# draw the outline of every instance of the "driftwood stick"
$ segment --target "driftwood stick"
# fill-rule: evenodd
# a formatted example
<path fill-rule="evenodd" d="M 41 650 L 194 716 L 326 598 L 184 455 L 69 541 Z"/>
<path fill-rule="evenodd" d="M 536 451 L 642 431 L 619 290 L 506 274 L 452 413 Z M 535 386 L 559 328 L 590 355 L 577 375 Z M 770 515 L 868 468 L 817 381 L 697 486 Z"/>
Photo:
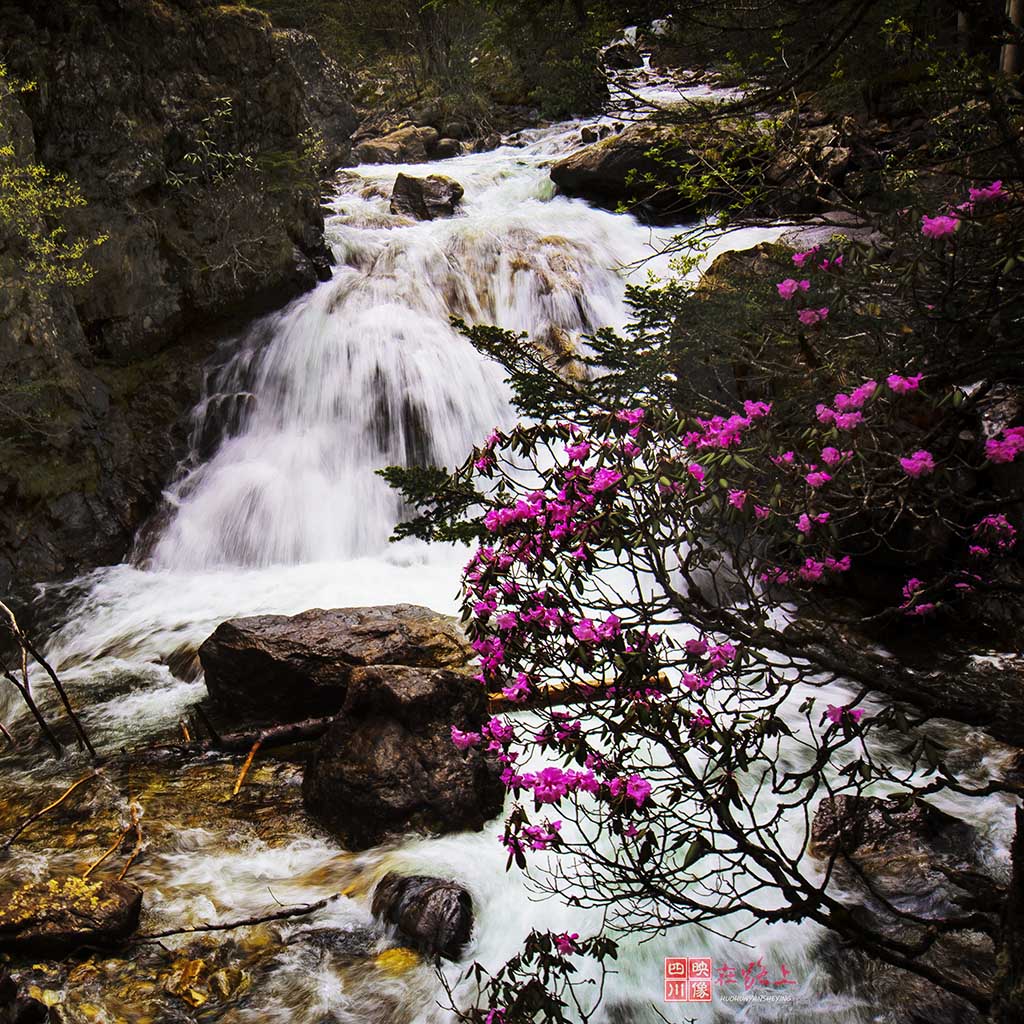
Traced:
<path fill-rule="evenodd" d="M 93 870 L 109 858 L 120 846 L 131 831 L 130 827 L 121 832 L 113 844 L 95 861 L 86 869 L 82 876 L 83 879 L 87 879 Z"/>
<path fill-rule="evenodd" d="M 256 755 L 262 744 L 262 739 L 257 739 L 253 745 L 240 771 L 232 792 L 232 797 L 237 796 L 241 789 Z"/>
<path fill-rule="evenodd" d="M 222 924 L 202 925 L 139 935 L 132 941 L 152 941 L 174 936 L 210 932 L 225 931 L 308 915 L 322 909 L 334 901 L 342 897 L 343 893 L 338 893 L 317 902 L 303 906 L 291 908 L 265 915 L 261 915 Z"/>
<path fill-rule="evenodd" d="M 19 836 L 31 825 L 45 814 L 59 806 L 81 786 L 99 776 L 99 771 L 94 771 L 79 779 L 64 791 L 59 798 L 33 814 L 25 820 L 3 844 L 0 849 L 7 850 Z"/>
<path fill-rule="evenodd" d="M 131 867 L 141 852 L 143 845 L 143 834 L 139 815 L 140 805 L 133 800 L 130 804 L 130 811 L 131 825 L 129 831 L 134 830 L 136 837 L 136 841 L 133 849 L 121 872 L 118 876 L 118 881 L 123 880 Z"/>
<path fill-rule="evenodd" d="M 214 747 L 221 750 L 238 752 L 251 751 L 257 743 L 263 747 L 280 746 L 303 740 L 318 738 L 323 735 L 333 720 L 333 716 L 328 716 L 230 734 L 214 735 Z"/>
<path fill-rule="evenodd" d="M 23 701 L 35 720 L 45 738 L 53 748 L 59 758 L 63 753 L 63 747 L 36 704 L 29 687 L 17 679 L 4 665 L 2 671 L 3 675 L 20 693 Z"/>
<path fill-rule="evenodd" d="M 0 732 L 7 740 L 10 746 L 15 747 L 16 745 L 15 741 L 12 735 L 4 724 L 0 721 Z"/>
<path fill-rule="evenodd" d="M 190 745 L 192 742 L 191 734 L 187 724 L 184 718 L 179 719 L 179 725 L 186 745 Z"/>
<path fill-rule="evenodd" d="M 31 702 L 31 689 L 28 671 L 28 658 L 29 654 L 41 666 L 50 679 L 69 718 L 74 726 L 80 745 L 86 749 L 92 759 L 96 761 L 96 753 L 59 677 L 21 628 L 12 610 L 0 600 L 0 612 L 6 616 L 13 634 L 21 649 L 22 661 L 23 687 L 19 687 L 26 702 Z M 41 720 L 37 714 L 37 721 Z"/>

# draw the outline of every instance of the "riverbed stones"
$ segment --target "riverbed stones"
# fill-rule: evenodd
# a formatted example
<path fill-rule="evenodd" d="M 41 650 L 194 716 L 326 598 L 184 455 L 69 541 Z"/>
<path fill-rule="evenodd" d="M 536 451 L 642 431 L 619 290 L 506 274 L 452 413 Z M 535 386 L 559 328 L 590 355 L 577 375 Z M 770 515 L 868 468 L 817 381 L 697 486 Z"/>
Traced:
<path fill-rule="evenodd" d="M 395 926 L 402 940 L 424 953 L 457 961 L 471 936 L 473 925 L 473 908 L 471 896 L 466 889 L 454 882 L 439 878 L 419 875 L 409 876 L 389 873 L 377 884 L 372 901 L 372 913 L 382 920 Z"/>
<path fill-rule="evenodd" d="M 396 179 L 390 202 L 390 213 L 414 217 L 419 220 L 429 220 L 454 216 L 464 193 L 462 184 L 444 175 L 436 174 L 421 178 L 414 177 L 400 173 Z"/>
<path fill-rule="evenodd" d="M 919 799 L 908 804 L 896 800 L 845 795 L 821 801 L 813 820 L 810 852 L 819 859 L 835 857 L 832 883 L 835 894 L 841 895 L 855 921 L 890 940 L 914 947 L 927 936 L 927 925 L 901 915 L 908 914 L 925 921 L 971 919 L 972 925 L 941 934 L 920 958 L 921 963 L 987 998 L 991 992 L 995 967 L 995 951 L 991 935 L 996 931 L 998 906 L 1002 901 L 1002 886 L 984 872 L 982 838 L 972 826 Z M 885 1024 L 907 1024 L 918 1021 L 933 1024 L 973 1024 L 983 1019 L 969 1002 L 913 973 L 891 966 L 833 937 L 822 942 L 817 954 L 839 991 L 857 990 L 881 1011 L 875 1019 Z"/>
<path fill-rule="evenodd" d="M 344 705 L 313 754 L 304 776 L 303 795 L 307 811 L 351 850 L 361 850 L 414 831 L 438 834 L 479 829 L 502 810 L 504 794 L 495 763 L 478 750 L 458 751 L 450 740 L 453 725 L 464 731 L 478 730 L 488 714 L 484 688 L 469 675 L 448 670 L 392 665 L 373 665 L 351 671 Z"/>
<path fill-rule="evenodd" d="M 132 934 L 138 925 L 143 893 L 137 886 L 124 881 L 86 880 L 75 875 L 24 884 L 0 902 L 0 952 L 26 956 L 58 956 L 83 946 L 112 946 Z"/>
<path fill-rule="evenodd" d="M 360 666 L 386 664 L 438 669 L 462 668 L 473 654 L 454 621 L 425 607 L 401 604 L 358 608 L 312 609 L 294 616 L 262 615 L 224 621 L 198 649 L 209 694 L 220 709 L 239 717 L 274 722 L 294 721 L 338 711 L 344 704 L 350 676 Z"/>

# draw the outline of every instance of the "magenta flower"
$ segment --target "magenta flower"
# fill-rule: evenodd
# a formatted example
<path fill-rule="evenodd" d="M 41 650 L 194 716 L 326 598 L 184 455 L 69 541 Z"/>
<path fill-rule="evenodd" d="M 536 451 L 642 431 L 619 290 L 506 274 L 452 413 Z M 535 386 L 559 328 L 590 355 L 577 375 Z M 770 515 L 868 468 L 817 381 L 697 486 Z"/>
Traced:
<path fill-rule="evenodd" d="M 846 457 L 852 455 L 852 452 L 841 452 L 833 446 L 828 446 L 822 449 L 821 458 L 824 463 L 829 466 L 833 466 L 839 463 Z"/>
<path fill-rule="evenodd" d="M 771 461 L 776 465 L 793 465 L 795 462 L 795 453 L 792 451 L 787 451 L 781 455 L 771 457 Z M 819 406 L 818 409 L 824 409 L 824 406 Z"/>
<path fill-rule="evenodd" d="M 993 200 L 1002 200 L 1010 198 L 1003 190 L 1001 180 L 995 180 L 990 185 L 980 188 L 969 188 L 969 197 L 972 202 L 981 202 Z"/>
<path fill-rule="evenodd" d="M 887 381 L 888 386 L 894 393 L 901 394 L 905 394 L 918 389 L 923 378 L 923 374 L 920 373 L 912 377 L 905 377 L 895 374 L 888 376 Z"/>
<path fill-rule="evenodd" d="M 739 510 L 743 509 L 748 496 L 746 490 L 730 490 L 728 494 L 728 501 L 730 505 Z"/>
<path fill-rule="evenodd" d="M 864 418 L 862 412 L 858 411 L 853 412 L 837 413 L 834 417 L 833 422 L 837 429 L 846 430 L 852 430 L 863 422 Z"/>
<path fill-rule="evenodd" d="M 855 723 L 859 722 L 864 714 L 863 709 L 842 706 L 828 705 L 826 715 L 833 724 L 839 724 L 844 717 L 848 717 Z"/>
<path fill-rule="evenodd" d="M 797 315 L 799 322 L 805 326 L 812 326 L 825 321 L 829 314 L 829 307 L 822 307 L 818 309 L 812 309 L 808 308 L 799 311 Z"/>
<path fill-rule="evenodd" d="M 518 673 L 517 677 L 515 682 L 509 686 L 502 689 L 503 695 L 509 700 L 516 703 L 524 701 L 529 695 L 530 691 L 529 679 L 525 673 Z"/>
<path fill-rule="evenodd" d="M 563 955 L 570 955 L 577 952 L 575 942 L 579 937 L 578 933 L 563 933 L 555 937 L 554 942 L 559 953 Z"/>
<path fill-rule="evenodd" d="M 748 400 L 744 402 L 744 411 L 746 416 L 752 420 L 769 415 L 772 408 L 772 403 L 768 403 L 761 401 Z"/>
<path fill-rule="evenodd" d="M 810 281 L 805 279 L 798 281 L 789 277 L 776 285 L 779 294 L 782 299 L 787 301 L 791 300 L 798 291 L 807 292 L 810 286 Z"/>
<path fill-rule="evenodd" d="M 564 451 L 571 461 L 579 461 L 581 462 L 587 458 L 590 452 L 590 444 L 585 441 L 575 445 L 566 445 Z"/>
<path fill-rule="evenodd" d="M 807 261 L 813 259 L 817 255 L 820 250 L 820 246 L 815 246 L 809 250 L 793 254 L 792 261 L 798 268 L 802 269 Z"/>
<path fill-rule="evenodd" d="M 451 739 L 453 744 L 460 750 L 465 750 L 480 743 L 482 739 L 481 733 L 475 732 L 463 732 L 453 725 L 451 728 Z"/>
<path fill-rule="evenodd" d="M 1001 436 L 987 441 L 985 447 L 986 458 L 991 462 L 999 464 L 1013 462 L 1021 452 L 1024 452 L 1024 427 L 1005 428 Z"/>
<path fill-rule="evenodd" d="M 628 797 L 633 800 L 637 808 L 642 807 L 652 790 L 651 784 L 636 774 L 630 776 L 626 783 L 625 790 Z"/>
<path fill-rule="evenodd" d="M 687 653 L 694 656 L 702 656 L 707 653 L 709 646 L 705 640 L 701 639 L 691 639 L 686 642 L 684 646 Z"/>
<path fill-rule="evenodd" d="M 946 215 L 940 215 L 933 217 L 925 215 L 922 219 L 922 225 L 921 232 L 924 236 L 935 239 L 943 237 L 956 231 L 959 225 L 958 218 Z"/>
<path fill-rule="evenodd" d="M 899 461 L 902 468 L 907 475 L 916 478 L 931 474 L 935 468 L 933 457 L 928 451 L 918 450 L 908 457 L 901 457 Z"/>
<path fill-rule="evenodd" d="M 692 463 L 687 468 L 688 474 L 699 483 L 703 482 L 705 478 L 705 471 L 701 465 L 697 463 Z"/>
<path fill-rule="evenodd" d="M 762 521 L 766 519 L 770 516 L 771 512 L 770 508 L 758 505 L 754 505 L 754 510 L 755 520 Z"/>
<path fill-rule="evenodd" d="M 829 482 L 832 478 L 831 474 L 824 471 L 814 471 L 806 475 L 805 479 L 809 486 L 813 488 L 817 488 Z"/>
<path fill-rule="evenodd" d="M 616 486 L 622 480 L 622 474 L 614 470 L 601 468 L 595 474 L 591 486 L 592 492 L 599 492 Z"/>
<path fill-rule="evenodd" d="M 617 420 L 634 426 L 640 423 L 645 417 L 645 410 L 640 407 L 630 410 L 620 410 L 615 415 Z"/>

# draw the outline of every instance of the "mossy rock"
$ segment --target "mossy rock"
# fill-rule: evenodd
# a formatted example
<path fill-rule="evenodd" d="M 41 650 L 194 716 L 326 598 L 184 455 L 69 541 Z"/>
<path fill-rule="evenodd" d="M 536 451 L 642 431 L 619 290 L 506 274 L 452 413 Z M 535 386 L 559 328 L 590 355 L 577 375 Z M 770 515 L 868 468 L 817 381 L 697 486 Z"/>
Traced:
<path fill-rule="evenodd" d="M 83 946 L 105 946 L 117 943 L 133 933 L 138 925 L 143 895 L 141 888 L 125 881 L 90 881 L 74 875 L 25 884 L 10 895 L 0 913 L 0 952 L 29 956 L 57 956 Z"/>

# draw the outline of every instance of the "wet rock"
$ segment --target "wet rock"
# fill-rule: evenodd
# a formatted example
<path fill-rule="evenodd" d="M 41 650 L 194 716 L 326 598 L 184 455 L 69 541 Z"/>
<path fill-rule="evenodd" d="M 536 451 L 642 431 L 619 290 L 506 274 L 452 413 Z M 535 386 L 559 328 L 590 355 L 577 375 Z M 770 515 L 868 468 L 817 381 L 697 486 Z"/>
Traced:
<path fill-rule="evenodd" d="M 273 721 L 286 721 L 335 712 L 343 706 L 350 677 L 357 666 L 399 664 L 429 668 L 454 668 L 464 666 L 473 653 L 452 620 L 421 606 L 397 605 L 331 610 L 312 609 L 294 616 L 268 615 L 235 619 L 222 623 L 199 649 L 208 691 L 216 703 L 235 714 Z"/>
<path fill-rule="evenodd" d="M 460 183 L 445 175 L 430 175 L 421 179 L 400 173 L 396 179 L 390 202 L 390 211 L 394 214 L 411 216 L 419 220 L 429 220 L 453 216 L 464 193 Z"/>
<path fill-rule="evenodd" d="M 434 148 L 433 155 L 435 159 L 449 159 L 460 155 L 463 151 L 462 143 L 454 138 L 442 137 L 438 142 Z"/>
<path fill-rule="evenodd" d="M 411 125 L 396 130 L 382 137 L 361 142 L 356 146 L 354 154 L 356 160 L 360 163 L 386 164 L 391 163 L 419 163 L 427 161 L 439 139 L 439 132 L 432 127 Z"/>
<path fill-rule="evenodd" d="M 621 40 L 611 44 L 602 51 L 602 62 L 606 68 L 613 70 L 622 70 L 643 67 L 643 58 L 642 54 L 637 46 L 625 40 Z"/>
<path fill-rule="evenodd" d="M 96 274 L 80 287 L 31 288 L 18 281 L 24 261 L 17 239 L 0 238 L 0 381 L 46 382 L 20 396 L 3 388 L 0 435 L 19 437 L 19 455 L 2 466 L 16 481 L 15 493 L 0 506 L 0 591 L 10 593 L 12 580 L 47 580 L 122 560 L 140 525 L 156 510 L 169 475 L 188 450 L 187 412 L 199 397 L 203 363 L 229 319 L 252 317 L 278 307 L 316 284 L 329 267 L 316 171 L 345 155 L 356 121 L 344 76 L 302 32 L 277 33 L 265 15 L 241 3 L 122 1 L 84 4 L 6 3 L 0 21 L 0 48 L 12 77 L 37 83 L 31 92 L 6 91 L 0 102 L 0 146 L 12 145 L 17 164 L 37 161 L 77 182 L 88 203 L 67 213 L 71 237 L 108 235 L 87 257 Z M 204 181 L 190 161 L 204 142 L 254 161 L 220 181 Z M 307 141 L 320 138 L 319 169 L 311 166 Z"/>
<path fill-rule="evenodd" d="M 115 944 L 133 933 L 138 924 L 143 893 L 136 885 L 122 881 L 94 881 L 68 876 L 27 884 L 12 892 L 0 912 L 0 952 L 29 956 L 56 956 L 83 946 L 105 946 Z"/>
<path fill-rule="evenodd" d="M 920 800 L 906 805 L 894 799 L 842 796 L 820 802 L 812 825 L 811 853 L 818 858 L 836 857 L 833 879 L 856 921 L 890 939 L 913 946 L 922 940 L 928 927 L 900 915 L 909 913 L 927 921 L 972 917 L 972 925 L 942 934 L 921 958 L 921 962 L 987 998 L 992 991 L 995 951 L 991 936 L 996 930 L 995 910 L 1001 900 L 1000 886 L 982 872 L 979 836 L 973 827 Z M 832 937 L 817 951 L 839 991 L 855 990 L 879 1010 L 879 1024 L 974 1024 L 983 1018 L 969 1002 L 911 972 L 892 967 Z"/>
<path fill-rule="evenodd" d="M 412 831 L 443 833 L 477 829 L 501 811 L 504 795 L 495 765 L 478 750 L 458 751 L 451 742 L 452 725 L 466 731 L 479 729 L 487 714 L 486 694 L 478 682 L 467 675 L 446 670 L 382 665 L 352 670 L 343 707 L 310 760 L 303 782 L 304 804 L 311 815 L 331 830 L 348 849 L 360 850 Z"/>
<path fill-rule="evenodd" d="M 372 956 L 381 937 L 377 931 L 369 928 L 344 929 L 340 928 L 314 928 L 294 933 L 291 941 L 304 943 L 315 949 L 346 958 L 363 959 Z"/>
<path fill-rule="evenodd" d="M 588 126 L 584 126 L 580 132 L 580 139 L 582 143 L 589 145 L 599 141 L 600 136 L 595 128 Z"/>
<path fill-rule="evenodd" d="M 501 146 L 502 142 L 501 136 L 495 132 L 476 140 L 473 145 L 472 149 L 473 153 L 489 152 Z"/>
<path fill-rule="evenodd" d="M 372 911 L 374 915 L 396 926 L 401 937 L 416 949 L 451 960 L 457 960 L 471 935 L 473 926 L 473 908 L 470 894 L 457 883 L 427 876 L 404 876 L 389 872 L 379 883 L 374 893 Z"/>
<path fill-rule="evenodd" d="M 18 982 L 10 974 L 2 973 L 0 977 L 0 1024 L 40 1024 L 50 1019 L 49 1010 L 45 1004 L 24 992 Z"/>
<path fill-rule="evenodd" d="M 444 124 L 441 130 L 442 140 L 445 138 L 462 141 L 468 138 L 471 133 L 467 124 L 463 122 L 456 121 Z"/>

